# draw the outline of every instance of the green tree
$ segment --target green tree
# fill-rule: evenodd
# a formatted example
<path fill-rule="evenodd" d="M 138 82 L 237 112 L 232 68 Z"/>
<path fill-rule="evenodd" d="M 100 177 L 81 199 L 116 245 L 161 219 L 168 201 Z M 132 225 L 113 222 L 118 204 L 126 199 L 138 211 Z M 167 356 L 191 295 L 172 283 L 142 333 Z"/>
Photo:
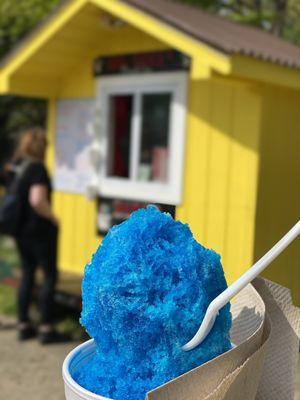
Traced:
<path fill-rule="evenodd" d="M 0 0 L 0 58 L 3 58 L 15 45 L 19 41 L 41 21 L 47 16 L 61 0 Z M 13 146 L 13 142 L 19 131 L 24 128 L 34 125 L 44 126 L 46 114 L 46 103 L 42 100 L 23 98 L 11 96 L 0 96 L 0 163 L 6 160 L 9 156 Z"/>
<path fill-rule="evenodd" d="M 6 54 L 12 47 L 50 13 L 61 0 L 0 0 L 0 57 Z"/>
<path fill-rule="evenodd" d="M 2 96 L 0 99 L 0 165 L 9 158 L 13 149 L 15 140 L 16 140 L 21 130 L 31 126 L 39 126 L 44 127 L 46 119 L 46 102 L 42 100 L 24 98 L 12 96 Z"/>

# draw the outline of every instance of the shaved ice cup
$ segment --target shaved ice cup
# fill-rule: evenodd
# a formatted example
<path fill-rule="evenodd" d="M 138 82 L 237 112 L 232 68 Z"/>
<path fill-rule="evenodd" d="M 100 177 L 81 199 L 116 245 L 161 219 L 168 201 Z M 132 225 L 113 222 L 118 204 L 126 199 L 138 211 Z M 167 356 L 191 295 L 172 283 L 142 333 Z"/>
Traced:
<path fill-rule="evenodd" d="M 239 399 L 252 400 L 256 399 L 263 400 L 267 399 L 280 400 L 280 393 L 290 394 L 289 398 L 293 398 L 295 372 L 297 367 L 300 331 L 300 310 L 292 305 L 291 295 L 289 290 L 262 278 L 258 278 L 246 287 L 236 296 L 231 309 L 233 320 L 231 332 L 231 339 L 235 346 L 227 352 L 175 379 L 149 392 L 146 397 L 147 400 L 187 400 L 191 399 L 220 400 Z M 112 400 L 86 390 L 73 380 L 72 374 L 86 364 L 95 353 L 96 349 L 93 338 L 75 348 L 65 359 L 62 370 L 65 388 L 65 394 L 66 400 Z"/>
<path fill-rule="evenodd" d="M 72 378 L 72 374 L 75 370 L 79 369 L 88 362 L 91 357 L 95 354 L 96 348 L 95 344 L 93 339 L 91 339 L 78 346 L 70 352 L 64 361 L 62 371 L 65 389 L 65 396 L 67 400 L 107 400 L 111 400 L 107 398 L 93 393 L 85 389 L 81 386 Z"/>

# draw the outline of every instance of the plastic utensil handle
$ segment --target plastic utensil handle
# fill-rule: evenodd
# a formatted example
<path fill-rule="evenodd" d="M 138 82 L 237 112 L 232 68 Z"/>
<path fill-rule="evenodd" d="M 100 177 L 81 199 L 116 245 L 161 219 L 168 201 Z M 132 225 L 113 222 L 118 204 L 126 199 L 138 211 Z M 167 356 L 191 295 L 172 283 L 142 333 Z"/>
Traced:
<path fill-rule="evenodd" d="M 212 303 L 217 307 L 218 311 L 233 297 L 238 293 L 264 270 L 300 233 L 300 221 L 298 221 L 288 233 L 280 240 L 260 259 L 248 270 L 237 280 L 218 296 L 214 299 Z"/>
<path fill-rule="evenodd" d="M 183 351 L 188 351 L 198 346 L 205 338 L 209 333 L 213 326 L 216 318 L 220 309 L 226 304 L 238 293 L 257 276 L 300 234 L 300 220 L 298 223 L 258 261 L 236 281 L 212 301 L 209 305 L 203 320 L 196 334 L 188 343 L 183 346 Z"/>

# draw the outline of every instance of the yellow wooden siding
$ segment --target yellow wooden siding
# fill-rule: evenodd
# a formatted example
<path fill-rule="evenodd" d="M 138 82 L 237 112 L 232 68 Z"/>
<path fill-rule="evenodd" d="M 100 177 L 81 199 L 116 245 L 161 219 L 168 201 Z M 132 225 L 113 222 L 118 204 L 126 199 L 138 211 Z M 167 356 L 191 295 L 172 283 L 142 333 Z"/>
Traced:
<path fill-rule="evenodd" d="M 188 117 L 186 163 L 184 185 L 184 197 L 182 206 L 177 208 L 177 218 L 188 222 L 197 240 L 220 253 L 227 278 L 229 282 L 235 279 L 248 268 L 253 258 L 253 252 L 256 188 L 259 154 L 260 96 L 250 87 L 217 82 L 213 80 L 204 81 L 190 81 L 190 88 L 189 101 L 190 113 Z"/>
<path fill-rule="evenodd" d="M 277 64 L 273 64 L 268 61 L 264 61 L 253 58 L 253 57 L 236 54 L 231 57 L 232 65 L 231 72 L 233 76 L 241 77 L 244 79 L 249 79 L 260 82 L 262 84 L 278 85 L 283 87 L 300 90 L 300 77 L 299 70 L 295 68 L 287 68 L 283 66 Z"/>
<path fill-rule="evenodd" d="M 260 257 L 294 224 L 300 219 L 300 109 L 300 93 L 295 91 L 280 90 L 275 88 L 266 92 L 264 103 L 262 125 L 261 156 L 258 190 L 256 226 L 255 257 Z M 300 239 L 298 239 L 276 260 L 272 264 L 264 273 L 266 277 L 292 289 L 294 300 L 300 307 Z"/>
<path fill-rule="evenodd" d="M 115 34 L 111 36 L 110 40 L 104 41 L 99 43 L 98 47 L 92 48 L 88 57 L 84 58 L 82 62 L 77 65 L 69 75 L 65 77 L 58 93 L 60 98 L 85 97 L 94 96 L 95 83 L 95 79 L 93 76 L 93 62 L 96 57 L 103 55 L 107 55 L 124 54 L 137 52 L 152 51 L 167 49 L 166 45 L 155 40 L 144 34 L 130 28 L 124 35 L 121 41 L 119 36 Z"/>
<path fill-rule="evenodd" d="M 59 258 L 59 267 L 66 271 L 77 273 L 82 273 L 84 267 L 95 251 L 100 242 L 100 238 L 96 234 L 96 226 L 95 203 L 88 200 L 84 197 L 80 195 L 69 194 L 57 192 L 54 195 L 54 212 L 59 216 L 60 222 Z"/>
<path fill-rule="evenodd" d="M 54 168 L 55 156 L 55 117 L 56 119 L 55 112 L 55 102 L 52 98 L 48 100 L 47 115 L 47 138 L 48 144 L 46 156 L 46 163 L 48 168 L 52 175 L 52 173 Z"/>

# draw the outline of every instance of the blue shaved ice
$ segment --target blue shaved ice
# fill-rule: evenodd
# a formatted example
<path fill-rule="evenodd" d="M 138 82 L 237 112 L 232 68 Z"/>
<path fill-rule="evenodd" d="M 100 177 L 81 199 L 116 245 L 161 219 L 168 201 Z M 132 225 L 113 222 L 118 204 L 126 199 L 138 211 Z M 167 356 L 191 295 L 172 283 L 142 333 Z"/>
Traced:
<path fill-rule="evenodd" d="M 231 348 L 229 333 L 231 322 L 230 305 L 226 305 L 220 312 L 211 332 L 202 344 L 192 351 L 185 352 L 180 348 L 192 338 L 198 329 L 209 303 L 222 291 L 227 287 L 220 260 L 220 256 L 213 251 L 205 248 L 195 241 L 188 226 L 176 221 L 168 214 L 159 212 L 154 206 L 134 212 L 128 220 L 110 229 L 85 271 L 82 287 L 83 299 L 83 309 L 80 322 L 97 344 L 97 352 L 82 369 L 73 373 L 73 378 L 83 387 L 90 391 L 115 400 L 144 400 L 147 392 L 223 353 Z"/>

